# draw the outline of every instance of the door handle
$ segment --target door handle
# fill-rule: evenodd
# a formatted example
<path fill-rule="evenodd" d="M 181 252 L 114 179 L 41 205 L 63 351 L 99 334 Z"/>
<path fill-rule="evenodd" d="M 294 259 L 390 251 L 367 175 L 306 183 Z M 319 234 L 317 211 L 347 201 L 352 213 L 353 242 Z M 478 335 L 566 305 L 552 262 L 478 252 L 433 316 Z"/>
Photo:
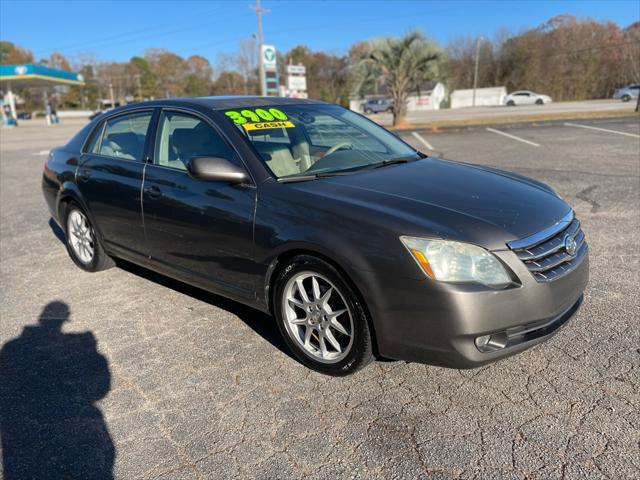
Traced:
<path fill-rule="evenodd" d="M 88 181 L 91 175 L 91 171 L 87 169 L 81 169 L 83 170 L 79 171 L 77 175 L 79 180 L 84 182 Z"/>
<path fill-rule="evenodd" d="M 144 193 L 148 195 L 150 198 L 155 199 L 159 198 L 162 196 L 162 192 L 160 190 L 157 186 L 152 186 L 144 188 Z"/>

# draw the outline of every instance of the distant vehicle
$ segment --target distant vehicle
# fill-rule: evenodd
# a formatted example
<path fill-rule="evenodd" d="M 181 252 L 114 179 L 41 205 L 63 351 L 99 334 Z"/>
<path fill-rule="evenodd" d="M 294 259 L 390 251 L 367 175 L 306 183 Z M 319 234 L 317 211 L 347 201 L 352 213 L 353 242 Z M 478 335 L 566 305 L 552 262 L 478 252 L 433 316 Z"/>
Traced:
<path fill-rule="evenodd" d="M 371 99 L 365 101 L 363 105 L 363 110 L 365 114 L 377 113 L 384 112 L 392 112 L 392 102 L 388 99 Z"/>
<path fill-rule="evenodd" d="M 32 117 L 31 113 L 27 112 L 18 112 L 17 115 L 17 119 L 22 120 L 30 120 Z"/>
<path fill-rule="evenodd" d="M 627 102 L 633 99 L 637 99 L 640 92 L 640 84 L 632 84 L 618 89 L 617 88 L 613 95 L 613 98 L 622 100 L 623 102 Z"/>
<path fill-rule="evenodd" d="M 336 105 L 303 99 L 268 97 L 208 97 L 145 102 L 118 108 L 90 122 L 66 145 L 53 149 L 45 161 L 42 188 L 52 216 L 65 230 L 67 250 L 76 265 L 89 272 L 111 267 L 115 256 L 273 314 L 288 347 L 303 364 L 328 375 L 346 375 L 368 364 L 375 356 L 461 368 L 477 367 L 514 354 L 546 340 L 567 323 L 580 306 L 588 279 L 588 247 L 579 222 L 570 206 L 545 183 L 497 169 L 430 158 L 365 117 Z M 101 285 L 84 283 L 87 299 L 100 294 Z"/>
<path fill-rule="evenodd" d="M 505 103 L 507 106 L 526 105 L 534 104 L 539 105 L 547 104 L 552 102 L 552 98 L 548 96 L 529 91 L 516 91 L 506 96 Z"/>

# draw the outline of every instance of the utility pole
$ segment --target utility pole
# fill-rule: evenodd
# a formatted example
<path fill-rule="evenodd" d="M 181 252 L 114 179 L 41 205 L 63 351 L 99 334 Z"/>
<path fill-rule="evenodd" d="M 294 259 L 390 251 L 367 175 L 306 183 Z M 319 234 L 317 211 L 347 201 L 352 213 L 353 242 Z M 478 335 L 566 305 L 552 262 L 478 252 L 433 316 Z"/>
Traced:
<path fill-rule="evenodd" d="M 114 94 L 113 85 L 110 81 L 109 86 L 109 90 L 111 106 L 113 108 L 115 108 L 115 101 Z"/>
<path fill-rule="evenodd" d="M 135 74 L 134 77 L 136 82 L 138 97 L 139 101 L 141 101 L 143 100 L 142 96 L 141 81 L 141 75 L 139 74 Z"/>
<path fill-rule="evenodd" d="M 259 63 L 260 85 L 261 96 L 266 96 L 266 82 L 264 65 L 262 59 L 263 36 L 262 27 L 262 15 L 269 12 L 269 10 L 261 8 L 260 0 L 256 0 L 256 5 L 249 7 L 256 12 L 258 23 L 258 44 Z"/>
<path fill-rule="evenodd" d="M 479 63 L 479 56 L 480 44 L 484 37 L 479 36 L 476 43 L 475 62 L 474 80 L 473 87 L 473 93 L 472 106 L 475 107 L 476 105 L 476 96 L 477 82 Z"/>

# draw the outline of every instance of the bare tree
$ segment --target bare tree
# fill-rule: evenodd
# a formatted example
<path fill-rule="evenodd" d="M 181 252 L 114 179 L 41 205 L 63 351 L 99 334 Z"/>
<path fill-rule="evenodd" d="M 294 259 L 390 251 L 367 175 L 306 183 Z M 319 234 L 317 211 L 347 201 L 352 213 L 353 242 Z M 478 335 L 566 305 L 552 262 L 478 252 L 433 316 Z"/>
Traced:
<path fill-rule="evenodd" d="M 255 75 L 256 70 L 258 66 L 258 50 L 255 38 L 251 37 L 240 42 L 239 48 L 236 59 L 236 65 L 239 72 L 242 76 L 244 80 L 244 94 L 254 93 L 256 92 L 249 92 L 249 86 L 251 78 Z"/>

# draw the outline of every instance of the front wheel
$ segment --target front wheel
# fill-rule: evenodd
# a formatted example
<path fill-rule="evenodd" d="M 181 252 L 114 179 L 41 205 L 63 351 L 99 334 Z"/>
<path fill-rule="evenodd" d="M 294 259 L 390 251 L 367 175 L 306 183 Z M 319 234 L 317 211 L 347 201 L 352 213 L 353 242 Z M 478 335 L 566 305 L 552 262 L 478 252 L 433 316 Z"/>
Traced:
<path fill-rule="evenodd" d="M 68 253 L 76 265 L 85 271 L 94 272 L 107 269 L 113 266 L 114 262 L 105 252 L 88 217 L 82 209 L 72 202 L 66 210 L 65 223 L 66 245 Z"/>
<path fill-rule="evenodd" d="M 515 102 L 513 100 L 509 100 L 507 103 L 507 106 L 515 106 Z"/>
<path fill-rule="evenodd" d="M 309 256 L 298 256 L 291 260 L 277 277 L 273 297 L 274 311 L 279 328 L 287 344 L 298 359 L 309 368 L 328 375 L 341 376 L 350 374 L 366 366 L 373 358 L 371 336 L 365 311 L 358 297 L 339 272 L 331 265 L 317 258 Z"/>
<path fill-rule="evenodd" d="M 631 96 L 629 95 L 624 95 L 624 97 L 623 95 L 621 99 L 622 101 L 623 102 L 629 102 L 631 100 Z"/>
<path fill-rule="evenodd" d="M 545 102 L 541 99 L 537 99 L 535 103 L 537 104 L 535 105 L 543 105 L 544 103 Z"/>

